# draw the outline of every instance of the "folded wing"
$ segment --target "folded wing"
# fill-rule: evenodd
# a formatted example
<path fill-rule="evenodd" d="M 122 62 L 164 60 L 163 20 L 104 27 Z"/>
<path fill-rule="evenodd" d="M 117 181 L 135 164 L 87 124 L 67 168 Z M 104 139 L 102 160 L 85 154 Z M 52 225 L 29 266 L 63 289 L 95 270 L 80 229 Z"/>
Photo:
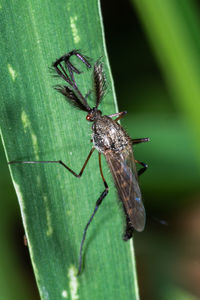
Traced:
<path fill-rule="evenodd" d="M 130 220 L 131 224 L 136 231 L 143 231 L 145 224 L 145 219 L 146 219 L 144 206 L 143 206 L 141 194 L 138 182 L 138 177 L 135 162 L 131 145 L 128 145 L 122 152 L 106 151 L 105 156 L 110 169 L 113 176 L 118 193 L 121 200 L 124 206 L 125 212 Z"/>

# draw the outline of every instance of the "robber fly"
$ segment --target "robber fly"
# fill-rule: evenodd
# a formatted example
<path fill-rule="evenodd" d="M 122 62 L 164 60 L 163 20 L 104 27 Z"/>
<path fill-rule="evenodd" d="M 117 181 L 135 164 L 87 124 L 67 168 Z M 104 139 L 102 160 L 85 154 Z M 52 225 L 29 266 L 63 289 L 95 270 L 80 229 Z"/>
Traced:
<path fill-rule="evenodd" d="M 102 112 L 98 108 L 105 94 L 106 86 L 106 81 L 103 69 L 103 65 L 100 59 L 95 63 L 93 70 L 93 75 L 95 99 L 95 105 L 92 109 L 87 102 L 87 95 L 83 96 L 77 85 L 74 75 L 82 73 L 71 63 L 70 58 L 73 56 L 77 57 L 87 68 L 91 68 L 91 65 L 86 57 L 77 50 L 73 50 L 55 61 L 52 66 L 56 72 L 68 85 L 58 85 L 54 88 L 63 95 L 67 101 L 75 107 L 87 113 L 86 120 L 92 123 L 92 138 L 93 146 L 80 172 L 76 173 L 62 161 L 13 161 L 9 164 L 20 163 L 56 163 L 60 164 L 77 177 L 80 178 L 94 150 L 97 149 L 99 154 L 99 164 L 100 172 L 105 188 L 96 202 L 95 208 L 85 227 L 80 247 L 79 268 L 80 275 L 82 264 L 82 254 L 83 246 L 88 228 L 100 205 L 108 193 L 109 188 L 102 171 L 101 158 L 101 154 L 104 154 L 114 180 L 119 196 L 121 200 L 126 218 L 126 228 L 123 238 L 125 241 L 131 238 L 134 230 L 139 231 L 143 231 L 145 224 L 145 210 L 142 201 L 141 191 L 138 182 L 138 176 L 142 174 L 148 167 L 145 163 L 135 160 L 133 154 L 132 145 L 144 142 L 148 142 L 150 138 L 131 139 L 125 131 L 117 121 L 123 117 L 127 112 L 125 111 L 108 115 L 102 115 Z M 138 172 L 136 169 L 136 162 L 143 166 Z M 116 119 L 111 119 L 116 116 Z"/>

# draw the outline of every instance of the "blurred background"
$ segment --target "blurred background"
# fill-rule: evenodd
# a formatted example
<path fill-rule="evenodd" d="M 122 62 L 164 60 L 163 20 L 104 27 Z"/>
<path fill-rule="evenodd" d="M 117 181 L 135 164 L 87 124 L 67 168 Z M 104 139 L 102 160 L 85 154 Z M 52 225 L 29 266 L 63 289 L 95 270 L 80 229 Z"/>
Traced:
<path fill-rule="evenodd" d="M 147 2 L 142 0 L 127 1 L 101 0 L 104 21 L 106 41 L 120 111 L 127 110 L 129 114 L 122 120 L 122 124 L 132 138 L 150 137 L 151 142 L 139 145 L 135 149 L 135 155 L 137 159 L 148 164 L 150 168 L 140 177 L 140 182 L 147 214 L 147 225 L 144 233 L 135 233 L 135 243 L 141 300 L 153 299 L 164 300 L 170 299 L 191 300 L 200 299 L 200 163 L 200 119 L 199 115 L 200 109 L 200 5 L 198 1 L 187 0 L 177 1 L 162 1 L 156 0 Z M 0 300 L 10 300 L 9 291 L 11 284 L 10 274 L 13 274 L 12 287 L 15 291 L 15 299 L 39 299 L 27 249 L 23 244 L 23 228 L 16 196 L 8 171 L 2 146 L 0 147 L 1 167 L 0 193 L 1 197 L 0 222 L 1 241 L 0 254 Z M 163 226 L 164 220 L 168 224 Z"/>

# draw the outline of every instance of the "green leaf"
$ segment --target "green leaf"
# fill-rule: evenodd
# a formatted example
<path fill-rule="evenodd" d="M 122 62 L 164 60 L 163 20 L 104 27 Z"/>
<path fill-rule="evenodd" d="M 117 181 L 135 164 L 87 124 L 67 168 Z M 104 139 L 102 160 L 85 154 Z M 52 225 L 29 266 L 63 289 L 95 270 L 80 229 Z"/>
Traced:
<path fill-rule="evenodd" d="M 108 90 L 101 107 L 104 114 L 116 112 L 117 107 L 104 39 L 102 21 L 99 1 L 87 0 L 78 1 L 8 1 L 2 0 L 0 9 L 1 42 L 1 81 L 3 85 L 1 93 L 1 134 L 8 161 L 17 160 L 62 160 L 71 167 L 74 171 L 79 172 L 91 148 L 90 137 L 91 130 L 86 121 L 84 112 L 73 109 L 51 86 L 63 82 L 51 76 L 48 68 L 56 58 L 75 48 L 92 58 L 93 62 L 102 56 L 108 84 Z M 110 187 L 109 195 L 105 199 L 89 229 L 84 249 L 84 270 L 81 276 L 76 276 L 78 263 L 80 242 L 82 238 L 83 230 L 93 210 L 97 199 L 104 188 L 99 172 L 97 154 L 92 157 L 82 178 L 78 179 L 74 177 L 61 166 L 52 164 L 23 165 L 19 164 L 10 166 L 11 175 L 18 198 L 21 211 L 33 267 L 40 294 L 42 299 L 139 299 L 138 293 L 133 246 L 132 241 L 125 243 L 121 238 L 123 231 L 123 216 L 109 171 L 104 159 L 103 164 L 103 170 Z M 91 75 L 80 63 L 83 73 L 79 76 L 78 84 L 84 95 L 92 86 Z"/>

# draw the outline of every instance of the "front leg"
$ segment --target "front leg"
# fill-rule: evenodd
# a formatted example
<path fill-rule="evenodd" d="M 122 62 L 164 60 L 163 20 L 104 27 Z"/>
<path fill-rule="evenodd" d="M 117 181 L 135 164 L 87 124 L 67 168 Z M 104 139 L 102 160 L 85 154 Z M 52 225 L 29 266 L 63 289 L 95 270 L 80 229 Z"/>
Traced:
<path fill-rule="evenodd" d="M 127 111 L 125 111 L 117 113 L 113 114 L 107 116 L 111 118 L 112 117 L 118 116 L 117 117 L 115 120 L 116 121 L 121 120 L 119 119 L 123 118 L 124 115 L 127 114 Z"/>
<path fill-rule="evenodd" d="M 86 166 L 91 156 L 95 149 L 95 147 L 93 147 L 90 152 L 86 160 L 83 165 L 83 166 L 80 172 L 78 173 L 75 172 L 64 163 L 61 160 L 57 161 L 12 161 L 7 163 L 10 164 L 19 164 L 17 163 L 25 164 L 29 164 L 46 163 L 57 163 L 63 166 L 64 167 L 76 177 L 79 178 L 81 177 Z"/>

